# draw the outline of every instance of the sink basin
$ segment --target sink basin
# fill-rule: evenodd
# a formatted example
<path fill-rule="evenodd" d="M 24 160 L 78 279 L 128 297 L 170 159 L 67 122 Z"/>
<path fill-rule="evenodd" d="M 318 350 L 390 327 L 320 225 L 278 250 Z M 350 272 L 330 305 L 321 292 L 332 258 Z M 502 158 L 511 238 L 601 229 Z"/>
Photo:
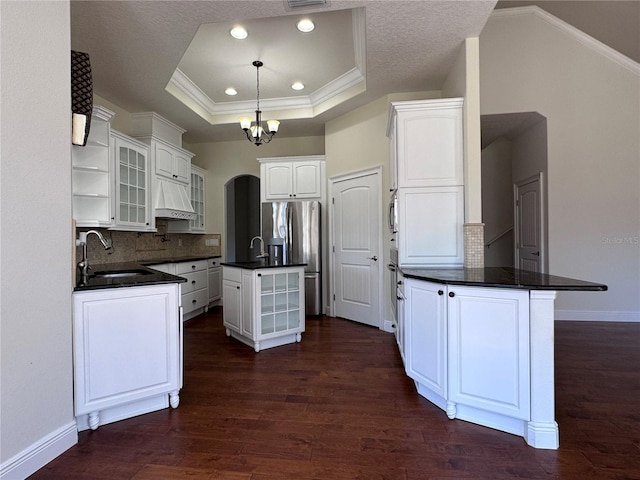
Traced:
<path fill-rule="evenodd" d="M 110 278 L 133 277 L 138 276 L 151 275 L 155 272 L 139 269 L 135 269 L 133 270 L 126 270 L 104 271 L 100 271 L 95 273 L 90 276 L 96 278 Z"/>

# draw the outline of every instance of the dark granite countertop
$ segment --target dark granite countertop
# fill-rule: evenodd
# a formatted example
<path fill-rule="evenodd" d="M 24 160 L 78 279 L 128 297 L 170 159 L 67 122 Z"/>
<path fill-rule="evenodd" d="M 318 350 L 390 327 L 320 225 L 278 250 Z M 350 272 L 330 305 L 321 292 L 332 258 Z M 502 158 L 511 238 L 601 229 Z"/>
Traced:
<path fill-rule="evenodd" d="M 423 268 L 406 268 L 400 267 L 400 270 L 405 277 L 451 285 L 462 285 L 536 290 L 579 291 L 606 291 L 608 287 L 603 284 L 594 283 L 576 279 L 539 273 L 507 267 L 490 267 L 470 269 L 458 268 L 445 269 Z"/>
<path fill-rule="evenodd" d="M 226 266 L 238 268 L 256 270 L 254 269 L 275 268 L 300 267 L 308 264 L 305 263 L 284 263 L 273 264 L 263 261 L 253 261 L 249 262 L 222 262 L 221 265 Z"/>
<path fill-rule="evenodd" d="M 188 256 L 184 256 L 168 257 L 153 259 L 143 260 L 137 262 L 143 265 L 155 265 L 167 263 L 176 263 L 193 261 L 200 260 L 205 260 L 215 258 L 221 258 L 221 255 L 192 255 Z"/>
<path fill-rule="evenodd" d="M 179 283 L 186 282 L 185 278 L 161 272 L 145 266 L 142 263 L 130 262 L 120 263 L 96 265 L 91 265 L 90 274 L 85 284 L 82 284 L 81 276 L 77 274 L 77 285 L 74 289 L 75 292 L 110 288 L 153 285 L 171 283 Z M 115 274 L 121 276 L 107 277 L 101 275 L 106 274 Z"/>

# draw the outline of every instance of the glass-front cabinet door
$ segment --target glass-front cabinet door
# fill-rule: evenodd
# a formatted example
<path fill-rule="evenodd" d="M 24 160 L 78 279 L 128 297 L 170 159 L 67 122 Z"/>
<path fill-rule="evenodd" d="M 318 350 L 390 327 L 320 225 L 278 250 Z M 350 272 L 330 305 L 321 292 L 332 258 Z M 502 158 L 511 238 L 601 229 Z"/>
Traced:
<path fill-rule="evenodd" d="M 196 218 L 190 221 L 190 230 L 193 232 L 205 232 L 205 171 L 200 169 L 192 164 L 191 169 L 191 185 L 190 189 L 192 206 L 196 214 Z"/>
<path fill-rule="evenodd" d="M 257 274 L 257 283 L 259 290 L 259 334 L 263 337 L 267 337 L 299 332 L 304 328 L 303 316 L 305 312 L 301 308 L 301 299 L 303 275 L 300 271 L 293 271 L 289 269 L 274 269 L 272 274 L 268 269 L 263 269 Z"/>
<path fill-rule="evenodd" d="M 116 203 L 115 207 L 116 213 L 116 226 L 121 229 L 136 230 L 150 230 L 155 227 L 151 224 L 149 168 L 148 159 L 148 146 L 123 136 L 114 135 L 113 142 L 116 170 Z"/>

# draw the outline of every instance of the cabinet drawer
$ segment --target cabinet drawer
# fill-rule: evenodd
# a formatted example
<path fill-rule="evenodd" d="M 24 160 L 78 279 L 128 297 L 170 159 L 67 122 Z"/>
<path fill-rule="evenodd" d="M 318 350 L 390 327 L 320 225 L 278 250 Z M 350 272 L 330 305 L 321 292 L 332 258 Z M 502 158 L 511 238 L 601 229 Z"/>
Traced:
<path fill-rule="evenodd" d="M 176 274 L 180 276 L 185 273 L 194 272 L 198 270 L 206 270 L 207 266 L 207 260 L 196 260 L 198 261 L 176 263 Z"/>
<path fill-rule="evenodd" d="M 239 283 L 241 283 L 242 277 L 242 269 L 238 268 L 228 267 L 225 266 L 223 269 L 223 280 L 227 280 Z"/>
<path fill-rule="evenodd" d="M 179 275 L 187 279 L 186 283 L 182 284 L 182 293 L 184 294 L 188 293 L 204 288 L 208 287 L 208 270 L 200 270 L 192 273 L 188 273 Z"/>
<path fill-rule="evenodd" d="M 165 263 L 163 264 L 159 264 L 149 265 L 149 268 L 162 272 L 170 274 L 175 274 L 175 264 L 171 263 Z"/>
<path fill-rule="evenodd" d="M 208 289 L 203 287 L 202 289 L 196 290 L 189 293 L 183 293 L 182 300 L 183 310 L 185 314 L 193 311 L 194 310 L 208 306 Z"/>
<path fill-rule="evenodd" d="M 212 258 L 207 260 L 207 264 L 209 268 L 216 267 L 220 267 L 221 261 L 221 259 L 219 258 Z"/>

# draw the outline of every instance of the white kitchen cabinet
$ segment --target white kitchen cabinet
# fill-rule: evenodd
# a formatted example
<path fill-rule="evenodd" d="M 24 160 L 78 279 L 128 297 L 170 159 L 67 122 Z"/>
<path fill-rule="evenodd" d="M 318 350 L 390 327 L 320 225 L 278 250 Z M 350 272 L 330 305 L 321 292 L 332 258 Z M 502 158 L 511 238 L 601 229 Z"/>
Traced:
<path fill-rule="evenodd" d="M 85 146 L 72 146 L 72 185 L 73 217 L 76 221 L 76 227 L 90 227 L 109 228 L 113 226 L 115 220 L 113 200 L 113 166 L 109 148 L 109 144 L 111 128 L 110 124 L 114 113 L 96 104 L 93 108 L 89 137 Z"/>
<path fill-rule="evenodd" d="M 529 294 L 527 290 L 447 285 L 408 278 L 405 281 L 405 362 L 407 375 L 413 379 L 420 394 L 445 411 L 450 419 L 457 418 L 524 436 L 531 416 L 529 307 Z"/>
<path fill-rule="evenodd" d="M 405 367 L 407 375 L 416 381 L 419 392 L 442 409 L 446 409 L 447 389 L 447 305 L 446 286 L 438 284 L 410 279 L 405 279 L 404 291 L 405 301 L 404 315 L 405 319 L 404 337 L 405 347 Z"/>
<path fill-rule="evenodd" d="M 222 297 L 222 269 L 219 258 L 208 259 L 208 289 L 209 297 L 208 301 L 210 306 L 217 304 Z"/>
<path fill-rule="evenodd" d="M 394 332 L 399 350 L 403 363 L 406 368 L 406 335 L 405 331 L 406 327 L 404 302 L 406 301 L 405 280 L 401 274 L 397 274 L 397 278 L 394 282 L 394 293 L 396 296 L 396 301 L 397 307 L 395 323 L 396 327 Z"/>
<path fill-rule="evenodd" d="M 448 290 L 449 348 L 449 390 L 447 412 L 450 417 L 457 417 L 457 403 L 463 406 L 460 413 L 464 417 L 467 406 L 517 419 L 530 420 L 529 303 L 528 291 L 510 289 L 480 288 L 460 286 L 450 286 Z"/>
<path fill-rule="evenodd" d="M 162 264 L 157 264 L 149 265 L 149 268 L 174 275 L 175 275 L 175 263 L 164 263 Z"/>
<path fill-rule="evenodd" d="M 397 213 L 398 225 L 396 240 L 398 250 L 399 264 L 404 267 L 415 266 L 444 266 L 449 267 L 462 265 L 464 260 L 464 239 L 463 235 L 464 209 L 463 186 L 454 187 L 439 187 L 407 188 L 398 190 L 398 209 Z"/>
<path fill-rule="evenodd" d="M 190 221 L 190 230 L 194 233 L 205 233 L 205 199 L 206 171 L 199 167 L 192 165 L 191 168 L 191 181 L 190 185 L 191 203 L 196 214 L 196 218 Z"/>
<path fill-rule="evenodd" d="M 243 311 L 242 270 L 238 268 L 223 267 L 223 296 L 224 300 L 223 321 L 228 337 L 230 330 L 238 334 L 242 335 L 242 315 Z"/>
<path fill-rule="evenodd" d="M 208 273 L 208 264 L 207 260 L 195 260 L 187 262 L 179 262 L 175 264 L 175 275 L 186 278 L 187 282 L 182 285 L 182 303 L 184 311 L 184 319 L 187 320 L 199 314 L 208 310 L 209 300 Z"/>
<path fill-rule="evenodd" d="M 256 352 L 264 349 L 301 341 L 301 335 L 305 328 L 304 268 L 300 267 L 268 268 L 252 270 L 223 266 L 223 290 L 225 305 L 223 312 L 223 321 L 227 334 L 254 348 Z"/>
<path fill-rule="evenodd" d="M 392 212 L 397 220 L 396 237 L 400 267 L 435 266 L 454 267 L 464 265 L 463 227 L 464 223 L 464 181 L 463 168 L 464 146 L 462 133 L 463 119 L 463 98 L 448 98 L 422 101 L 392 102 L 390 110 L 387 134 L 390 140 L 390 183 L 397 196 L 397 207 Z"/>
<path fill-rule="evenodd" d="M 324 196 L 325 170 L 324 156 L 306 156 L 304 157 L 290 157 L 262 158 L 258 159 L 261 163 L 261 198 L 263 202 L 270 201 L 295 200 L 322 200 Z"/>
<path fill-rule="evenodd" d="M 155 231 L 155 220 L 152 216 L 150 207 L 151 191 L 151 179 L 149 167 L 149 150 L 146 145 L 116 131 L 112 131 L 110 143 L 115 167 L 115 228 L 119 230 L 148 231 Z"/>
<path fill-rule="evenodd" d="M 206 170 L 191 164 L 190 198 L 190 202 L 193 209 L 196 214 L 196 218 L 189 220 L 168 220 L 168 231 L 180 233 L 205 233 L 206 228 L 205 219 L 206 178 Z"/>
<path fill-rule="evenodd" d="M 101 425 L 171 406 L 175 409 L 179 403 L 179 391 L 182 386 L 182 329 L 180 299 L 180 287 L 178 283 L 148 286 L 106 289 L 73 292 L 73 314 L 74 404 L 79 430 L 94 429 Z"/>
<path fill-rule="evenodd" d="M 150 187 L 149 150 L 146 145 L 110 128 L 110 123 L 113 113 L 99 106 L 94 106 L 89 138 L 86 147 L 74 146 L 72 158 L 73 215 L 77 227 L 98 227 L 129 231 L 155 231 L 155 220 L 152 216 L 150 205 L 151 192 Z"/>
<path fill-rule="evenodd" d="M 438 186 L 454 186 L 463 185 L 463 160 L 464 156 L 463 129 L 463 98 L 446 98 L 432 100 L 397 102 L 391 104 L 388 135 L 391 140 L 391 166 L 394 171 L 391 176 L 392 179 L 397 178 L 395 188 Z"/>
<path fill-rule="evenodd" d="M 153 137 L 150 141 L 151 148 L 154 155 L 155 167 L 155 174 L 162 177 L 187 185 L 190 180 L 192 153 Z"/>

